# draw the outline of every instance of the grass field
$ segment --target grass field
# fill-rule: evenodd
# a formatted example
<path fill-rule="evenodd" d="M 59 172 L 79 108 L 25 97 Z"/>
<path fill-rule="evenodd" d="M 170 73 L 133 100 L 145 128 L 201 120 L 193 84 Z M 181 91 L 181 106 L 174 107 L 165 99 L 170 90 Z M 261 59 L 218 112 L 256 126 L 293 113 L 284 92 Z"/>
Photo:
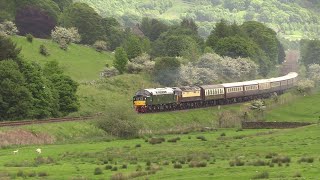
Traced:
<path fill-rule="evenodd" d="M 96 51 L 92 48 L 80 45 L 72 44 L 69 46 L 67 51 L 61 50 L 58 44 L 50 40 L 38 39 L 34 38 L 33 42 L 31 43 L 28 42 L 25 37 L 16 36 L 11 38 L 17 43 L 18 47 L 22 48 L 21 54 L 26 60 L 30 61 L 34 61 L 42 64 L 49 61 L 56 60 L 63 67 L 64 71 L 74 79 L 80 82 L 95 80 L 99 78 L 99 72 L 102 71 L 106 64 L 112 65 L 112 63 L 114 56 L 110 53 L 100 53 Z M 39 48 L 41 44 L 46 46 L 50 54 L 47 58 L 39 53 Z"/>
<path fill-rule="evenodd" d="M 165 142 L 153 145 L 147 142 L 143 138 L 130 140 L 119 140 L 108 142 L 99 142 L 59 145 L 48 145 L 20 147 L 18 154 L 12 154 L 14 148 L 2 149 L 0 153 L 0 178 L 11 177 L 45 176 L 45 179 L 85 179 L 106 179 L 117 173 L 121 173 L 125 176 L 141 176 L 153 179 L 251 179 L 257 176 L 266 176 L 272 179 L 294 179 L 300 176 L 307 179 L 312 179 L 318 176 L 318 168 L 320 164 L 318 151 L 320 147 L 319 142 L 319 125 L 314 125 L 307 127 L 285 130 L 249 130 L 237 131 L 233 129 L 220 129 L 216 131 L 178 135 L 167 135 L 162 137 L 168 140 L 179 136 L 181 140 L 175 143 Z M 101 168 L 102 174 L 94 176 L 94 172 L 97 167 Z M 42 154 L 38 155 L 35 151 L 39 146 L 42 150 Z M 174 168 L 174 164 L 181 164 L 181 168 Z M 203 136 L 205 140 L 198 139 L 197 136 Z M 114 170 L 105 170 L 111 166 Z M 238 165 L 232 166 L 234 160 Z M 189 167 L 199 165 L 203 167 Z"/>

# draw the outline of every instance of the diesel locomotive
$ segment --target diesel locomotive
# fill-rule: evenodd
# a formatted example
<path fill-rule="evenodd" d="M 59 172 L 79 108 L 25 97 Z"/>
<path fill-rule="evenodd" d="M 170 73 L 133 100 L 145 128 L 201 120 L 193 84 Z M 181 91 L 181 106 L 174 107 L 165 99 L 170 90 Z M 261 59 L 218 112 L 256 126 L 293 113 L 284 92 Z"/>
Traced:
<path fill-rule="evenodd" d="M 140 113 L 155 112 L 175 110 L 188 109 L 194 108 L 228 104 L 248 101 L 260 98 L 267 98 L 276 93 L 280 94 L 296 85 L 298 74 L 295 72 L 291 72 L 286 75 L 279 77 L 267 79 L 262 79 L 249 81 L 229 83 L 211 85 L 193 86 L 174 87 L 156 88 L 143 89 L 136 92 L 135 96 L 133 98 L 133 105 L 136 111 Z"/>

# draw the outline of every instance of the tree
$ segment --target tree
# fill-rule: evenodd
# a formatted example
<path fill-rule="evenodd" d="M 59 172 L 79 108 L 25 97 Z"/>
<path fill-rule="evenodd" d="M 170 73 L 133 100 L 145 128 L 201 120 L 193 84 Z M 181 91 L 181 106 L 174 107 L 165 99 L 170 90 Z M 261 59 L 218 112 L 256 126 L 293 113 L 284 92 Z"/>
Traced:
<path fill-rule="evenodd" d="M 30 115 L 32 108 L 32 103 L 33 99 L 31 94 L 29 90 L 25 86 L 25 80 L 22 73 L 19 70 L 17 63 L 12 60 L 5 60 L 0 62 L 0 120 L 4 120 L 19 119 L 30 117 Z"/>
<path fill-rule="evenodd" d="M 193 19 L 183 19 L 180 25 L 182 26 L 180 27 L 188 28 L 196 34 L 198 33 L 198 27 Z"/>
<path fill-rule="evenodd" d="M 50 117 L 54 116 L 56 117 L 60 115 L 59 112 L 58 95 L 53 85 L 43 74 L 43 70 L 39 64 L 26 62 L 27 61 L 21 61 L 20 66 L 20 71 L 24 76 L 26 84 L 25 86 L 31 93 L 33 98 L 31 102 L 32 102 L 32 109 L 30 112 L 30 116 L 38 119 Z"/>
<path fill-rule="evenodd" d="M 62 42 L 60 41 L 65 41 L 67 44 L 80 42 L 81 38 L 81 36 L 79 34 L 77 29 L 73 27 L 71 28 L 66 28 L 57 26 L 51 33 L 52 40 L 60 44 Z"/>
<path fill-rule="evenodd" d="M 119 72 L 121 75 L 125 70 L 126 66 L 128 62 L 128 58 L 126 53 L 124 49 L 125 48 L 119 47 L 118 47 L 115 52 L 115 59 L 113 65 L 114 63 L 114 66 Z"/>
<path fill-rule="evenodd" d="M 93 46 L 96 50 L 96 51 L 100 52 L 105 51 L 108 49 L 107 46 L 107 42 L 100 40 L 96 41 L 93 45 Z"/>
<path fill-rule="evenodd" d="M 168 30 L 169 27 L 167 25 L 160 21 L 156 19 L 150 19 L 146 17 L 144 19 L 143 17 L 140 27 L 145 36 L 147 36 L 151 41 L 155 41 L 160 35 L 162 33 Z"/>
<path fill-rule="evenodd" d="M 132 59 L 142 54 L 142 43 L 138 37 L 133 35 L 130 35 L 126 41 L 125 46 L 124 45 L 125 49 L 125 50 L 129 59 Z"/>
<path fill-rule="evenodd" d="M 74 112 L 78 110 L 80 106 L 78 98 L 76 94 L 77 93 L 78 83 L 73 80 L 68 76 L 63 74 L 63 71 L 56 61 L 51 61 L 47 63 L 46 63 L 44 67 L 43 72 L 44 76 L 51 81 L 52 86 L 53 90 L 52 91 L 57 94 L 58 104 L 59 112 L 58 116 L 65 115 L 66 115 L 72 112 Z"/>
<path fill-rule="evenodd" d="M 72 0 L 53 0 L 59 7 L 61 11 L 62 11 L 73 3 Z"/>
<path fill-rule="evenodd" d="M 81 43 L 86 44 L 93 44 L 95 41 L 103 39 L 105 32 L 103 28 L 103 22 L 101 17 L 95 12 L 93 8 L 92 9 L 89 5 L 82 3 L 75 3 L 71 5 L 66 9 L 64 11 L 61 18 L 61 24 L 65 27 L 76 27 L 78 30 L 81 37 L 82 38 Z"/>
<path fill-rule="evenodd" d="M 18 56 L 21 50 L 21 48 L 17 48 L 16 42 L 15 44 L 10 38 L 3 35 L 0 35 L 0 62 L 1 60 L 12 59 L 16 59 Z"/>
<path fill-rule="evenodd" d="M 302 41 L 301 42 L 301 49 L 302 59 L 303 63 L 307 66 L 311 64 L 320 64 L 320 40 L 304 40 Z"/>
<path fill-rule="evenodd" d="M 16 4 L 16 9 L 15 22 L 20 32 L 20 35 L 24 35 L 29 33 L 37 37 L 42 38 L 46 38 L 50 37 L 51 30 L 56 26 L 60 14 L 60 10 L 57 4 L 51 0 L 20 0 Z"/>
<path fill-rule="evenodd" d="M 0 24 L 0 32 L 4 32 L 7 35 L 15 35 L 19 32 L 16 26 L 13 22 L 9 21 L 5 21 L 1 23 Z"/>
<path fill-rule="evenodd" d="M 156 60 L 154 73 L 154 77 L 156 81 L 163 85 L 168 86 L 173 86 L 175 85 L 178 78 L 179 70 L 181 64 L 178 59 L 171 57 L 164 57 Z"/>

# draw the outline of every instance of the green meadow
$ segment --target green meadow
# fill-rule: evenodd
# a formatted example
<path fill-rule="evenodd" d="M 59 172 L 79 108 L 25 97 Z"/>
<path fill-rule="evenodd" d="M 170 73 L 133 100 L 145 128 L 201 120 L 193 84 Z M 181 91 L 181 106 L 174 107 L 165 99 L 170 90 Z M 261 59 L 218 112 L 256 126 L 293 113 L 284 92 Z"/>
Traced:
<path fill-rule="evenodd" d="M 319 134 L 320 126 L 316 124 L 295 129 L 275 130 L 271 129 L 253 130 L 244 130 L 237 126 L 228 129 L 219 128 L 218 121 L 236 117 L 235 121 L 239 122 L 244 111 L 250 112 L 251 118 L 255 118 L 254 113 L 249 109 L 250 103 L 240 103 L 227 106 L 215 107 L 149 114 L 138 114 L 138 119 L 143 125 L 145 132 L 141 132 L 139 138 L 125 140 L 116 138 L 109 135 L 95 126 L 95 119 L 84 121 L 33 125 L 11 128 L 0 128 L 0 137 L 20 138 L 15 132 L 29 132 L 28 136 L 38 139 L 40 144 L 19 142 L 6 145 L 5 141 L 0 141 L 0 179 L 147 179 L 245 179 L 316 179 L 319 175 L 320 156 L 318 152 L 320 148 Z M 107 63 L 111 65 L 114 57 L 112 53 L 99 53 L 89 47 L 72 44 L 67 52 L 59 49 L 58 45 L 49 40 L 34 39 L 33 43 L 29 43 L 24 37 L 13 37 L 14 41 L 22 48 L 21 55 L 29 61 L 35 61 L 41 64 L 51 60 L 57 60 L 65 71 L 69 75 L 79 83 L 78 95 L 82 108 L 77 112 L 68 116 L 90 115 L 108 111 L 108 107 L 121 103 L 125 104 L 124 108 L 132 109 L 132 96 L 139 88 L 159 87 L 148 74 L 125 74 L 106 79 L 99 79 L 99 73 Z M 266 100 L 266 110 L 258 117 L 266 121 L 301 121 L 318 123 L 320 112 L 316 105 L 320 103 L 320 92 L 304 96 L 298 95 L 293 91 L 278 97 L 277 101 L 270 99 Z M 51 55 L 47 57 L 42 56 L 38 53 L 40 44 L 45 44 Z M 41 155 L 36 152 L 36 148 L 41 148 Z M 15 149 L 19 152 L 14 154 Z"/>
<path fill-rule="evenodd" d="M 148 178 L 153 179 L 250 179 L 262 177 L 273 179 L 313 179 L 319 175 L 318 167 L 320 164 L 318 151 L 320 147 L 319 142 L 319 125 L 312 126 L 285 130 L 244 130 L 226 129 L 197 133 L 157 136 L 166 140 L 159 144 L 152 144 L 147 141 L 152 141 L 150 137 L 143 137 L 138 139 L 124 140 L 116 140 L 108 142 L 96 142 L 68 144 L 43 145 L 19 147 L 19 151 L 16 155 L 12 152 L 17 148 L 8 148 L 0 150 L 0 178 L 31 178 L 60 179 L 108 179 L 113 176 L 113 180 L 117 177 L 128 178 L 136 177 L 140 179 Z M 42 154 L 35 153 L 35 148 L 41 148 Z M 178 136 L 180 140 L 174 142 L 167 142 Z"/>

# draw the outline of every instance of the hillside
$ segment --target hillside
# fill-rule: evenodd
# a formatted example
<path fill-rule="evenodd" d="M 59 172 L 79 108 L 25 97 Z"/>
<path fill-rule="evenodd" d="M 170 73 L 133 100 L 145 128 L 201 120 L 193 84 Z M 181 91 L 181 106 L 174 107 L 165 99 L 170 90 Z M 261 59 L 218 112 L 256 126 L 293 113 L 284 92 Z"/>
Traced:
<path fill-rule="evenodd" d="M 303 38 L 319 37 L 320 32 L 319 17 L 319 3 L 315 1 L 306 1 L 302 0 L 288 1 L 282 1 L 274 0 L 268 1 L 258 0 L 254 1 L 250 0 L 231 0 L 233 1 L 225 0 L 210 1 L 204 0 L 163 0 L 159 1 L 151 0 L 139 0 L 135 1 L 127 0 L 120 1 L 108 0 L 74 0 L 74 2 L 85 2 L 95 9 L 99 14 L 105 17 L 117 17 L 121 22 L 127 26 L 132 26 L 140 22 L 142 17 L 147 17 L 158 18 L 170 23 L 174 23 L 178 21 L 182 18 L 190 18 L 195 19 L 199 27 L 199 34 L 204 37 L 208 36 L 215 23 L 223 19 L 232 22 L 242 23 L 245 21 L 249 21 L 253 20 L 262 22 L 266 24 L 284 37 L 293 40 Z"/>

